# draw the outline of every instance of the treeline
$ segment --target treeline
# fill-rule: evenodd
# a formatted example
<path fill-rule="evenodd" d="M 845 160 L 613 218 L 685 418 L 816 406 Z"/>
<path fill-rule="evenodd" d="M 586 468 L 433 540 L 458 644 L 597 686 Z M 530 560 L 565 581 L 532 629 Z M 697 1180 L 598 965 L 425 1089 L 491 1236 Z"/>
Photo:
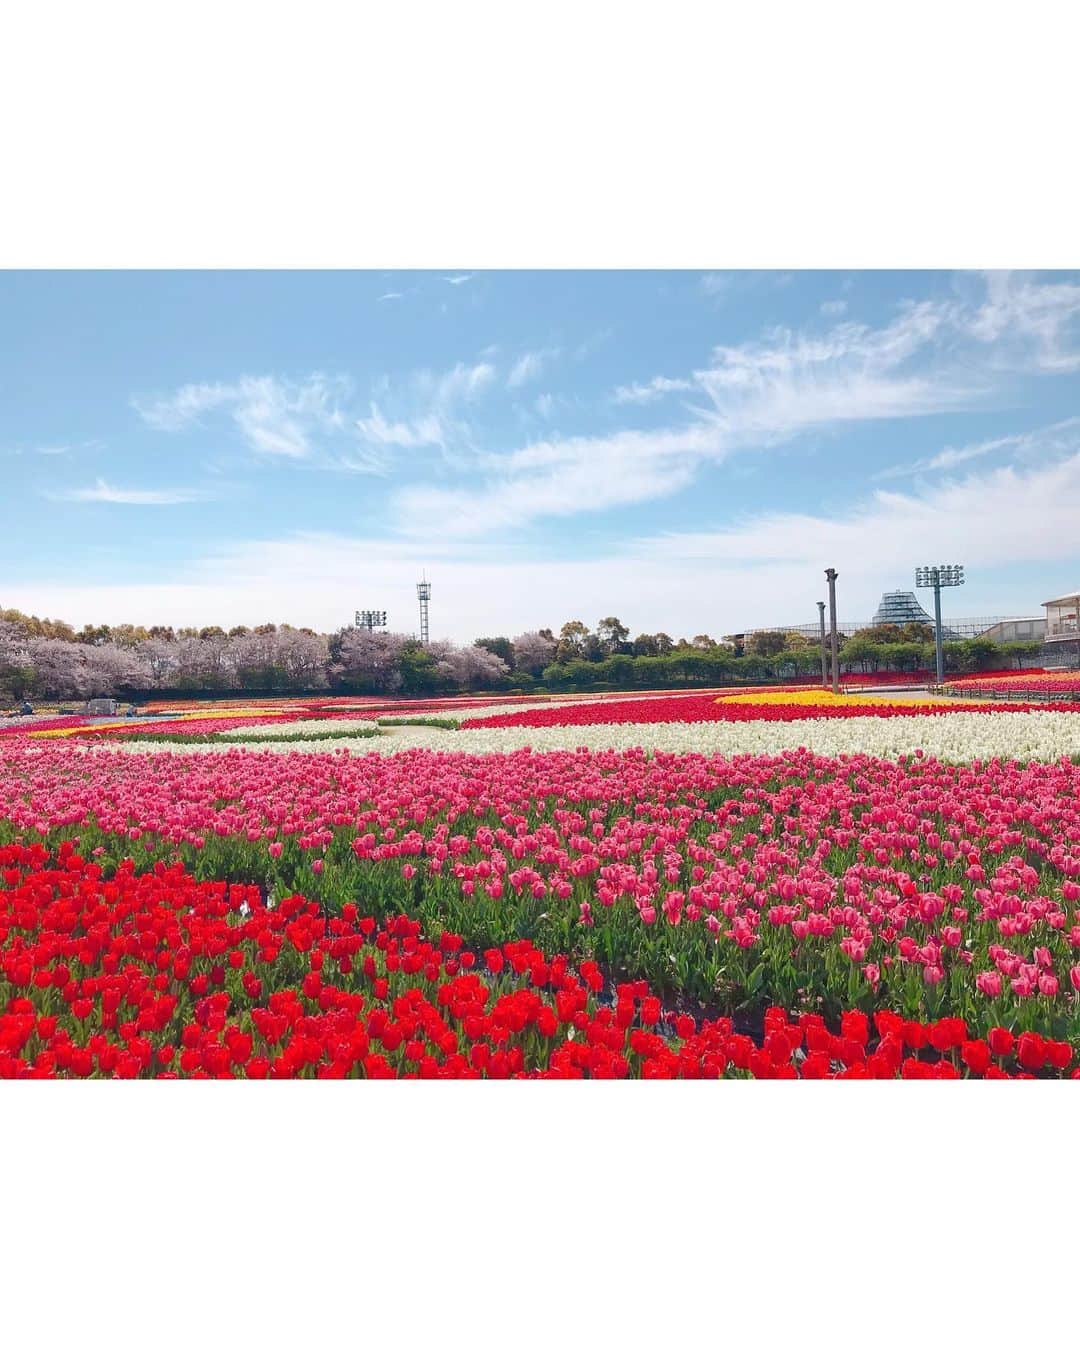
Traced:
<path fill-rule="evenodd" d="M 676 640 L 664 632 L 630 637 L 629 630 L 614 616 L 601 620 L 593 631 L 576 619 L 565 623 L 557 634 L 546 628 L 509 637 L 486 637 L 466 646 L 438 640 L 425 645 L 405 635 L 348 628 L 329 635 L 287 625 L 186 628 L 88 625 L 78 632 L 65 623 L 0 609 L 0 699 L 81 699 L 109 695 L 127 699 L 167 692 L 200 695 L 339 692 L 412 696 L 483 690 L 515 691 L 681 687 L 782 680 L 815 675 L 820 668 L 820 643 L 797 633 L 762 632 L 719 640 L 704 634 Z M 915 671 L 933 668 L 933 631 L 918 624 L 901 629 L 883 625 L 840 639 L 841 671 Z M 946 665 L 952 673 L 1006 667 L 1036 656 L 1040 643 L 1000 644 L 978 638 L 945 644 Z"/>
<path fill-rule="evenodd" d="M 861 629 L 850 635 L 839 634 L 838 652 L 841 671 L 848 673 L 869 673 L 881 671 L 909 672 L 933 669 L 936 660 L 933 627 L 919 622 L 903 625 L 883 624 Z M 943 652 L 947 673 L 969 673 L 982 669 L 1011 667 L 1034 661 L 1042 650 L 1042 641 L 998 643 L 985 637 L 944 641 Z M 784 673 L 805 674 L 820 668 L 820 642 L 801 633 L 764 630 L 753 633 L 743 642 L 736 642 L 735 653 L 768 660 L 778 675 Z"/>

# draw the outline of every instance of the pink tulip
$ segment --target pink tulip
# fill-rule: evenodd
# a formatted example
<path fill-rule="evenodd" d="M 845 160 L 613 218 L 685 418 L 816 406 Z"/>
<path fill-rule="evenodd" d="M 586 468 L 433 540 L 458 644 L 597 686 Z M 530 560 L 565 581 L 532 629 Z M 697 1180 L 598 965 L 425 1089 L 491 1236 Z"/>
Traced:
<path fill-rule="evenodd" d="M 995 998 L 1001 995 L 1002 981 L 1000 974 L 996 971 L 982 971 L 976 977 L 976 988 L 986 996 Z"/>

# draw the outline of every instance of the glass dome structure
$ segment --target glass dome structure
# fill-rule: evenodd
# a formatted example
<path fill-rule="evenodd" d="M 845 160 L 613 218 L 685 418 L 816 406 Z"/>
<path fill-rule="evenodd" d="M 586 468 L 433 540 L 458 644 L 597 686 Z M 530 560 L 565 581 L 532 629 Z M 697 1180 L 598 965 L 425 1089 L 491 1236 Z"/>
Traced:
<path fill-rule="evenodd" d="M 911 623 L 925 624 L 932 628 L 935 624 L 933 618 L 921 605 L 913 592 L 897 590 L 884 593 L 872 621 L 872 625 L 891 624 L 902 626 Z M 943 622 L 942 629 L 942 637 L 948 639 L 954 636 Z"/>

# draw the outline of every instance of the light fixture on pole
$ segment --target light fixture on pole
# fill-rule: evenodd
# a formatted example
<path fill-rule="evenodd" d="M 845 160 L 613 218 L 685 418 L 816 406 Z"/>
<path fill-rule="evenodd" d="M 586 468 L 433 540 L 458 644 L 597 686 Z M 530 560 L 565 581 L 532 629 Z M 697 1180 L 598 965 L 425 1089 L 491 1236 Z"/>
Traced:
<path fill-rule="evenodd" d="M 357 610 L 355 614 L 355 627 L 372 631 L 378 627 L 385 627 L 387 622 L 387 615 L 385 611 L 365 610 Z"/>
<path fill-rule="evenodd" d="M 940 685 L 944 680 L 944 665 L 940 591 L 942 587 L 958 586 L 964 584 L 964 569 L 962 565 L 952 564 L 940 564 L 916 568 L 915 577 L 917 588 L 932 588 L 934 592 L 936 682 Z"/>
<path fill-rule="evenodd" d="M 417 593 L 419 601 L 420 615 L 420 633 L 419 637 L 421 644 L 426 646 L 429 641 L 429 623 L 428 608 L 431 595 L 431 583 L 426 581 L 426 573 L 424 573 L 422 581 L 417 584 Z"/>
<path fill-rule="evenodd" d="M 838 574 L 835 568 L 827 568 L 825 573 L 828 585 L 830 620 L 830 645 L 832 688 L 833 694 L 839 694 L 839 665 L 838 656 L 839 648 L 837 624 L 835 583 Z"/>
<path fill-rule="evenodd" d="M 825 601 L 818 601 L 817 606 L 819 610 L 820 641 L 821 675 L 822 689 L 826 688 L 828 683 L 827 670 L 825 612 Z"/>

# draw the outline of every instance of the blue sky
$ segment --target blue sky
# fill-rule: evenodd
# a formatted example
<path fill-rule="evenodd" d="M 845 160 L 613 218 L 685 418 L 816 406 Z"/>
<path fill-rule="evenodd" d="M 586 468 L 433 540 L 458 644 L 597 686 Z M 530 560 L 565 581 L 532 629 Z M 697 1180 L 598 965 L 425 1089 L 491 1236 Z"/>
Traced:
<path fill-rule="evenodd" d="M 424 568 L 433 583 L 432 634 L 464 639 L 616 614 L 634 630 L 718 634 L 757 624 L 814 621 L 826 565 L 838 567 L 841 617 L 869 617 L 883 588 L 909 587 L 918 563 L 965 562 L 969 582 L 945 606 L 952 615 L 1037 614 L 1041 600 L 1080 586 L 1080 273 L 862 272 L 449 272 L 11 272 L 0 274 L 0 458 L 8 510 L 0 541 L 0 604 L 81 622 L 254 623 L 270 619 L 336 629 L 359 607 L 386 608 L 392 629 L 415 630 L 415 582 Z"/>

